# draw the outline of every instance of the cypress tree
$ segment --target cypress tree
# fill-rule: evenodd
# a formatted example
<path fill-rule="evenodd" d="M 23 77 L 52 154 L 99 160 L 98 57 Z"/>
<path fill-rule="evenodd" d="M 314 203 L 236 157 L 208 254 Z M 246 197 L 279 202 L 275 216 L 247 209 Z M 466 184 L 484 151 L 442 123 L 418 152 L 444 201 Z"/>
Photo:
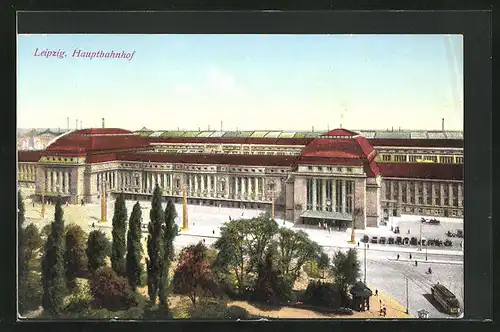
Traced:
<path fill-rule="evenodd" d="M 85 276 L 88 270 L 88 264 L 87 257 L 85 252 L 87 235 L 80 226 L 72 224 L 67 229 L 65 237 L 65 269 L 68 288 L 71 289 L 75 286 L 75 279 L 80 278 Z"/>
<path fill-rule="evenodd" d="M 108 254 L 110 247 L 109 241 L 106 236 L 101 230 L 95 230 L 90 232 L 87 243 L 86 253 L 88 260 L 88 265 L 90 273 L 95 273 L 99 268 L 105 266 L 106 262 L 106 258 Z"/>
<path fill-rule="evenodd" d="M 66 288 L 65 272 L 64 267 L 64 230 L 63 211 L 61 207 L 61 198 L 56 199 L 55 214 L 55 219 L 51 226 L 51 231 L 46 242 L 45 247 L 44 254 L 41 261 L 42 279 L 43 290 L 42 303 L 44 310 L 53 315 L 58 315 L 61 311 L 63 304 L 63 299 Z"/>
<path fill-rule="evenodd" d="M 129 221 L 127 236 L 126 272 L 129 284 L 135 292 L 137 286 L 139 286 L 141 282 L 141 276 L 143 272 L 143 267 L 141 263 L 142 256 L 141 233 L 141 223 L 142 213 L 140 205 L 138 201 L 134 206 Z"/>
<path fill-rule="evenodd" d="M 25 234 L 24 230 L 25 214 L 25 209 L 22 195 L 20 191 L 18 191 L 18 276 L 20 284 L 24 279 L 28 272 L 26 260 L 26 253 L 27 243 Z"/>
<path fill-rule="evenodd" d="M 174 219 L 178 216 L 175 207 L 175 205 L 171 199 L 168 199 L 167 204 L 164 215 L 165 217 L 164 232 L 163 230 L 164 240 L 164 246 L 163 273 L 160 285 L 159 296 L 160 300 L 160 304 L 164 307 L 168 307 L 169 272 L 172 262 L 174 258 L 174 252 L 173 241 L 177 234 L 177 226 Z"/>
<path fill-rule="evenodd" d="M 126 244 L 126 233 L 127 211 L 124 198 L 122 194 L 119 194 L 115 202 L 114 214 L 112 221 L 112 240 L 111 261 L 112 269 L 119 275 L 125 275 L 125 266 Z"/>
<path fill-rule="evenodd" d="M 146 259 L 147 269 L 147 276 L 148 294 L 152 304 L 155 304 L 158 296 L 159 288 L 163 272 L 164 244 L 163 228 L 164 218 L 164 213 L 162 209 L 162 190 L 157 184 L 154 190 L 152 200 L 152 204 L 150 212 L 150 221 L 148 227 L 148 231 L 149 233 L 147 242 L 148 256 L 150 256 Z"/>

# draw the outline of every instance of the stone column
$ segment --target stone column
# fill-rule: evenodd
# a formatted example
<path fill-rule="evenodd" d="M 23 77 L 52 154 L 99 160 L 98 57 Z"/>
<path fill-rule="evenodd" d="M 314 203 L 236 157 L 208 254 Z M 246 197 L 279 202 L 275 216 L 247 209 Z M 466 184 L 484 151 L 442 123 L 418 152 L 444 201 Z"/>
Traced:
<path fill-rule="evenodd" d="M 415 181 L 413 182 L 414 188 L 414 200 L 415 204 L 419 204 L 418 198 L 422 196 L 422 194 L 419 190 L 418 191 L 420 182 Z"/>
<path fill-rule="evenodd" d="M 249 200 L 254 200 L 253 196 L 252 183 L 253 178 L 249 177 L 248 179 L 247 177 L 247 196 Z"/>
<path fill-rule="evenodd" d="M 453 206 L 453 197 L 454 199 L 453 192 L 453 186 L 451 182 L 448 185 L 448 193 L 449 191 L 448 204 L 449 206 Z"/>
<path fill-rule="evenodd" d="M 400 181 L 396 182 L 398 183 L 398 201 L 401 205 L 402 201 L 402 182 Z"/>
<path fill-rule="evenodd" d="M 435 192 L 436 186 L 435 182 L 432 182 L 431 185 L 431 191 L 432 189 L 431 196 L 431 202 L 434 207 L 435 205 Z"/>
<path fill-rule="evenodd" d="M 208 195 L 206 196 L 210 197 L 213 197 L 212 182 L 211 180 L 212 176 L 210 173 L 207 177 L 207 183 Z"/>
<path fill-rule="evenodd" d="M 444 194 L 444 183 L 439 183 L 440 195 L 440 204 L 441 206 L 445 205 Z"/>
<path fill-rule="evenodd" d="M 235 181 L 234 180 L 235 185 L 233 198 L 236 199 L 239 197 L 239 179 L 238 177 L 234 177 Z"/>
<path fill-rule="evenodd" d="M 245 181 L 246 181 L 245 177 L 242 177 L 241 180 L 241 199 L 246 199 L 246 194 Z"/>
<path fill-rule="evenodd" d="M 118 189 L 118 172 L 116 169 L 114 172 L 114 184 L 113 186 L 115 190 Z"/>
<path fill-rule="evenodd" d="M 332 211 L 335 212 L 336 210 L 336 179 L 332 179 L 332 184 L 331 186 L 332 190 L 332 194 L 331 201 Z"/>
<path fill-rule="evenodd" d="M 69 193 L 69 174 L 70 173 L 66 172 L 64 174 L 65 185 L 64 183 L 64 189 L 65 193 Z"/>
<path fill-rule="evenodd" d="M 460 183 L 458 185 L 458 207 L 462 208 L 463 207 L 462 203 L 463 197 L 463 185 L 464 184 Z"/>
<path fill-rule="evenodd" d="M 408 181 L 404 181 L 406 182 L 406 186 L 407 190 L 406 195 L 407 198 L 406 203 L 410 204 L 411 202 L 411 197 L 410 199 L 411 192 L 410 187 L 412 184 L 412 182 Z"/>
<path fill-rule="evenodd" d="M 346 213 L 346 180 L 342 180 L 342 207 L 341 211 L 342 213 Z"/>
<path fill-rule="evenodd" d="M 258 189 L 259 191 L 258 182 L 258 177 L 255 177 L 254 180 L 254 192 L 255 200 L 259 200 L 258 195 Z"/>
<path fill-rule="evenodd" d="M 199 175 L 194 175 L 194 187 L 195 195 L 198 196 L 199 192 L 199 186 L 198 179 Z"/>
<path fill-rule="evenodd" d="M 312 211 L 316 211 L 317 203 L 317 182 L 315 178 L 313 178 L 312 181 Z"/>
<path fill-rule="evenodd" d="M 202 197 L 206 196 L 204 192 L 205 190 L 205 179 L 206 175 L 204 174 L 203 173 L 200 177 L 200 181 L 201 195 Z"/>
<path fill-rule="evenodd" d="M 321 181 L 322 185 L 322 195 L 321 200 L 322 198 L 321 206 L 322 204 L 322 210 L 325 211 L 326 211 L 327 204 L 326 203 L 326 179 L 322 179 Z"/>
<path fill-rule="evenodd" d="M 426 205 L 427 205 L 428 190 L 427 191 L 428 186 L 427 188 L 427 182 L 424 181 L 423 184 L 423 193 L 422 191 L 423 199 L 423 204 Z"/>
<path fill-rule="evenodd" d="M 52 171 L 51 180 L 52 181 L 51 186 L 51 191 L 54 192 L 57 190 L 56 186 L 57 180 L 57 176 L 55 171 Z"/>

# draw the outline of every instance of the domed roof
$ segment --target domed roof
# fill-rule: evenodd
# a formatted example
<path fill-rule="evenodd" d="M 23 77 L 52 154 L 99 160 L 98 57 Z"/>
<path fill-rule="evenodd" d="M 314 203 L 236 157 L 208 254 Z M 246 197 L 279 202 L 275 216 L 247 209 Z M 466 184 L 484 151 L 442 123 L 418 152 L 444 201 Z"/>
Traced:
<path fill-rule="evenodd" d="M 357 133 L 344 129 L 334 129 L 310 142 L 302 151 L 297 163 L 302 164 L 340 165 L 359 166 L 364 166 L 365 173 L 369 176 L 376 176 L 378 173 L 378 168 L 374 160 L 376 153 L 375 149 L 371 145 L 365 137 L 361 136 Z"/>
<path fill-rule="evenodd" d="M 99 151 L 121 150 L 119 151 L 134 149 L 145 148 L 150 146 L 149 141 L 145 138 L 135 134 L 129 130 L 110 128 L 100 128 L 96 129 L 92 129 L 76 130 L 68 133 L 60 137 L 46 148 L 46 152 L 56 152 L 69 153 L 84 154 L 88 152 Z"/>

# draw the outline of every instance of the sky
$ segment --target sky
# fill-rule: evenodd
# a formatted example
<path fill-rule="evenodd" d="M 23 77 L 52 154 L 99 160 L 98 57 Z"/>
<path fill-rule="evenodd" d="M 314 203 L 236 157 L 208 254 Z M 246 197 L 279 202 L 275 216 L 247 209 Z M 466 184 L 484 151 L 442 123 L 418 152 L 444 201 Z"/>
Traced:
<path fill-rule="evenodd" d="M 65 128 L 70 117 L 70 129 L 74 129 L 76 120 L 86 128 L 101 127 L 101 118 L 105 118 L 106 127 L 137 130 L 143 127 L 154 130 L 208 130 L 253 130 L 318 130 L 330 128 L 375 129 L 399 128 L 406 129 L 441 129 L 441 119 L 445 117 L 445 130 L 463 130 L 463 40 L 461 35 L 18 35 L 17 128 Z M 123 52 L 133 54 L 133 58 L 73 58 L 75 50 L 85 52 Z M 40 56 L 44 50 L 66 52 L 66 58 Z"/>

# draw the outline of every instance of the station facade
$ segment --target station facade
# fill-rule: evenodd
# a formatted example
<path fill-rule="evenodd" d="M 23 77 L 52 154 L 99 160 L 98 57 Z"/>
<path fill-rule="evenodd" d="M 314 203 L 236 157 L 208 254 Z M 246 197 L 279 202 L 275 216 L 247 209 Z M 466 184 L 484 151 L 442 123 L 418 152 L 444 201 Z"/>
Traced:
<path fill-rule="evenodd" d="M 463 217 L 463 138 L 461 132 L 427 131 L 397 132 L 334 130 L 324 133 L 255 131 L 237 132 L 209 131 L 187 132 L 154 132 L 146 130 L 136 132 L 120 129 L 100 128 L 70 131 L 60 136 L 43 150 L 20 150 L 18 154 L 18 183 L 24 193 L 40 201 L 43 192 L 47 200 L 60 195 L 73 204 L 85 203 L 98 203 L 104 185 L 111 198 L 121 192 L 131 200 L 149 199 L 156 184 L 162 186 L 164 196 L 180 201 L 186 186 L 189 204 L 269 209 L 274 204 L 277 217 L 298 223 L 316 224 L 326 222 L 333 226 L 348 226 L 352 221 L 358 229 L 377 226 L 386 222 L 393 216 L 404 214 L 457 217 Z"/>

